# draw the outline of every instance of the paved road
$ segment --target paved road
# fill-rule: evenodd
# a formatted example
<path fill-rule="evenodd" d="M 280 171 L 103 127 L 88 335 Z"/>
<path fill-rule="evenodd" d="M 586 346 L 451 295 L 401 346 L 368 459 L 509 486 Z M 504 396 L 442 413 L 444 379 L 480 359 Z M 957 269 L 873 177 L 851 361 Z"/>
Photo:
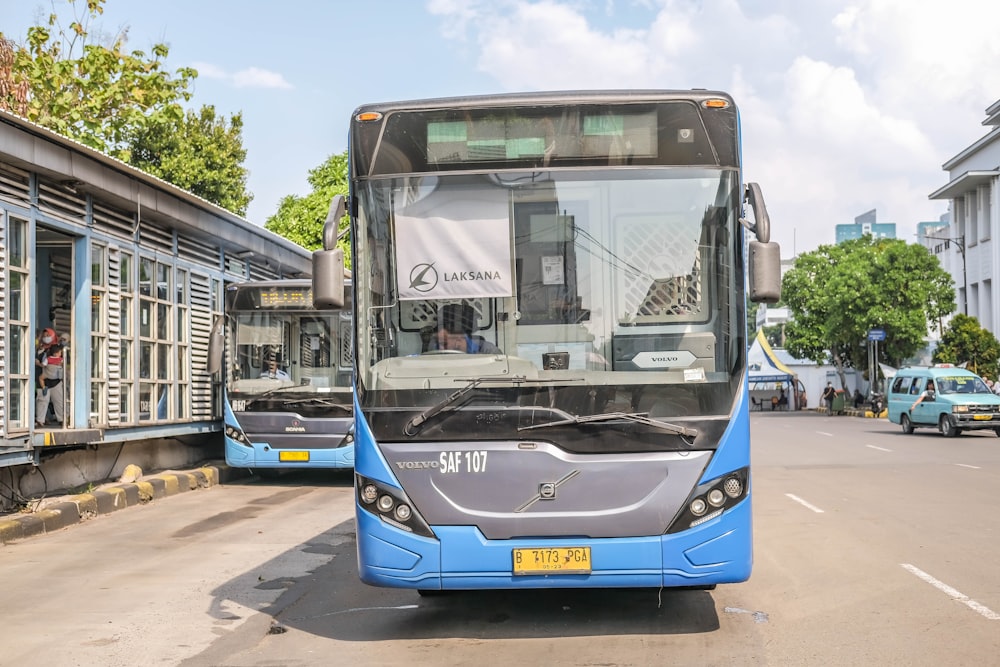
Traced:
<path fill-rule="evenodd" d="M 565 664 L 640 665 L 996 665 L 1000 654 L 1000 540 L 995 515 L 1000 484 L 1000 438 L 980 433 L 947 440 L 928 432 L 905 436 L 885 421 L 791 413 L 754 415 L 755 570 L 750 582 L 709 591 L 548 591 L 464 593 L 422 599 L 415 592 L 369 588 L 356 581 L 350 475 L 285 477 L 270 483 L 231 484 L 181 495 L 105 517 L 62 531 L 0 548 L 0 565 L 4 574 L 5 639 L 0 664 L 246 666 L 356 664 L 372 665 Z"/>

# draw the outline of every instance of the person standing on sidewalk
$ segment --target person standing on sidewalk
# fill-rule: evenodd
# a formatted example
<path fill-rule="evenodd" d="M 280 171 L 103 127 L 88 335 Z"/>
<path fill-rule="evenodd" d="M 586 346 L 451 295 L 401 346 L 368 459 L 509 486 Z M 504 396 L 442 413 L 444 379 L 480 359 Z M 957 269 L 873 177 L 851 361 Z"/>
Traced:
<path fill-rule="evenodd" d="M 832 382 L 828 382 L 826 386 L 822 395 L 822 399 L 826 406 L 829 412 L 832 413 L 832 407 L 836 391 L 833 386 Z"/>
<path fill-rule="evenodd" d="M 36 427 L 44 427 L 50 403 L 53 410 L 56 425 L 62 426 L 64 422 L 64 389 L 63 382 L 65 370 L 63 353 L 65 346 L 63 342 L 58 339 L 54 329 L 46 328 L 39 340 L 39 347 L 36 357 L 36 364 L 38 372 L 38 386 L 36 394 Z"/>

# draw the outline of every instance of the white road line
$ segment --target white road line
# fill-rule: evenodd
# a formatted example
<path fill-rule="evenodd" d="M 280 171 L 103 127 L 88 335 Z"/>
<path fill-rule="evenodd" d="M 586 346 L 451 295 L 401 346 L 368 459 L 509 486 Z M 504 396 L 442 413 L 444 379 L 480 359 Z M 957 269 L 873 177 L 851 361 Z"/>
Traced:
<path fill-rule="evenodd" d="M 826 432 L 821 431 L 817 431 L 818 434 L 830 437 L 833 437 L 834 434 Z"/>
<path fill-rule="evenodd" d="M 960 467 L 964 467 L 972 469 L 982 469 L 978 466 L 975 466 L 967 464 L 963 464 L 957 463 L 958 464 L 953 464 Z"/>
<path fill-rule="evenodd" d="M 1000 620 L 1000 614 L 993 611 L 933 577 L 912 565 L 903 563 L 901 566 L 922 580 L 938 589 L 955 600 L 961 602 L 986 618 L 990 620 Z"/>
<path fill-rule="evenodd" d="M 794 501 L 799 503 L 805 507 L 817 513 L 824 513 L 824 510 L 820 509 L 793 494 L 787 493 L 785 495 Z"/>
<path fill-rule="evenodd" d="M 893 450 L 873 445 L 865 445 L 869 448 L 870 448 L 881 451 L 888 452 L 892 452 Z"/>

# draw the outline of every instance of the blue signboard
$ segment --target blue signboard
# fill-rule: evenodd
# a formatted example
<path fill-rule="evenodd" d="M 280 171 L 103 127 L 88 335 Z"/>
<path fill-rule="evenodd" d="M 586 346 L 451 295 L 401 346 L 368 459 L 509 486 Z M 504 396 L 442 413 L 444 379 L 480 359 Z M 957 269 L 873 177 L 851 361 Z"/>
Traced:
<path fill-rule="evenodd" d="M 884 329 L 878 328 L 874 328 L 868 331 L 868 341 L 882 341 L 886 339 L 886 333 Z"/>

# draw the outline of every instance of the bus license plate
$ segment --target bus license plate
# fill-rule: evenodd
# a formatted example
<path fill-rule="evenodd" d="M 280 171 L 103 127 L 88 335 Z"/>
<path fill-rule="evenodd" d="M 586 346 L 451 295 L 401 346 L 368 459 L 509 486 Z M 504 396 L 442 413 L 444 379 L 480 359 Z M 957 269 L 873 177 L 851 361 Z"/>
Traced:
<path fill-rule="evenodd" d="M 977 414 L 975 415 L 974 416 L 974 420 L 991 420 L 993 415 L 989 414 Z"/>
<path fill-rule="evenodd" d="M 555 548 L 516 548 L 512 550 L 513 570 L 513 575 L 554 574 L 589 574 L 591 570 L 591 547 L 557 547 Z"/>
<path fill-rule="evenodd" d="M 308 462 L 310 459 L 310 453 L 307 451 L 283 451 L 279 453 L 279 461 L 286 462 Z"/>

